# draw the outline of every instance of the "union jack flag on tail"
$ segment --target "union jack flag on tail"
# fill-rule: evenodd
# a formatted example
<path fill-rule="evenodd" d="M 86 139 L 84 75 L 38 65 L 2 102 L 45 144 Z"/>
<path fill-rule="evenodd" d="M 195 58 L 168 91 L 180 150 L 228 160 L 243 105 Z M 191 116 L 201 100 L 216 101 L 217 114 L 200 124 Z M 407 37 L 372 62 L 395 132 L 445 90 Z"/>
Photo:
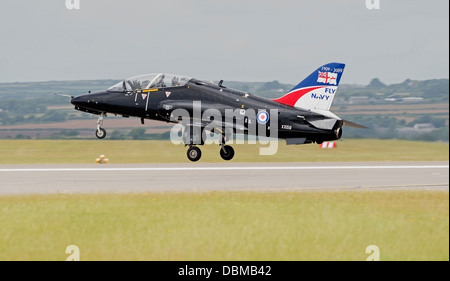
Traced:
<path fill-rule="evenodd" d="M 319 71 L 317 82 L 333 85 L 336 85 L 337 81 L 337 73 L 325 72 L 323 72 Z"/>

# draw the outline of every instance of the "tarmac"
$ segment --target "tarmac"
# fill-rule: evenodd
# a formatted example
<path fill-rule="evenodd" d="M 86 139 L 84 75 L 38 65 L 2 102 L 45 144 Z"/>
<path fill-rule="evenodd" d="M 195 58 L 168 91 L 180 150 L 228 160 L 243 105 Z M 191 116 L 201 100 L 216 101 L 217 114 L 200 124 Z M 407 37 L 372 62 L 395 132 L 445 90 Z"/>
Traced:
<path fill-rule="evenodd" d="M 449 191 L 449 162 L 353 162 L 301 163 L 228 163 L 145 164 L 137 165 L 115 164 L 73 165 L 0 165 L 0 195 L 95 193 L 176 192 L 239 191 L 274 192 L 289 191 L 334 191 L 357 190 L 438 190 Z"/>

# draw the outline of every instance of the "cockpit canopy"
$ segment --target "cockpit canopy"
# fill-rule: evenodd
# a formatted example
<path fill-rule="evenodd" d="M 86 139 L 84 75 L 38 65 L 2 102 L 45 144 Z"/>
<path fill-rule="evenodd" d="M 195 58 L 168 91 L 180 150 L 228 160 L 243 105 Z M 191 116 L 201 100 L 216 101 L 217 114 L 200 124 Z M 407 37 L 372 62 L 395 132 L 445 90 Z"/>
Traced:
<path fill-rule="evenodd" d="M 143 90 L 148 89 L 156 88 L 171 87 L 183 86 L 192 78 L 184 76 L 172 74 L 160 73 L 156 74 L 154 73 L 152 74 L 148 74 L 136 76 L 127 79 L 116 84 L 108 89 L 108 91 L 122 92 L 127 91 Z"/>

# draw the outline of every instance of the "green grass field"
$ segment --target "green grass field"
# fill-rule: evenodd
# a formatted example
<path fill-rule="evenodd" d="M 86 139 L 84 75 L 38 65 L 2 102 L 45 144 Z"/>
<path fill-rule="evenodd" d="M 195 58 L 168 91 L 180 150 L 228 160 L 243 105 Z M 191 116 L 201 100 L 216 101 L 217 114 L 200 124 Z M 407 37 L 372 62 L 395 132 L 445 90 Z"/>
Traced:
<path fill-rule="evenodd" d="M 69 255 L 65 253 L 66 246 L 75 245 L 80 248 L 80 260 L 357 260 L 364 261 L 368 256 L 364 250 L 371 244 L 380 248 L 380 260 L 449 260 L 449 192 L 429 191 L 378 191 L 371 192 L 231 193 L 224 192 L 204 193 L 153 193 L 131 194 L 61 195 L 0 196 L 0 260 L 65 260 Z"/>
<path fill-rule="evenodd" d="M 188 163 L 186 155 L 187 148 L 182 145 L 175 145 L 168 141 L 123 141 L 101 140 L 0 140 L 0 164 L 28 164 L 95 163 L 95 159 L 102 153 L 113 163 Z M 322 149 L 316 144 L 286 146 L 284 141 L 279 141 L 277 154 L 268 156 L 259 155 L 259 148 L 268 146 L 245 144 L 233 144 L 236 154 L 232 162 L 328 162 L 341 161 L 345 162 L 354 161 L 449 161 L 449 143 L 390 140 L 346 140 L 337 142 L 337 149 Z M 224 162 L 219 155 L 219 146 L 214 144 L 202 146 L 202 157 L 199 162 L 209 163 L 218 162 Z"/>

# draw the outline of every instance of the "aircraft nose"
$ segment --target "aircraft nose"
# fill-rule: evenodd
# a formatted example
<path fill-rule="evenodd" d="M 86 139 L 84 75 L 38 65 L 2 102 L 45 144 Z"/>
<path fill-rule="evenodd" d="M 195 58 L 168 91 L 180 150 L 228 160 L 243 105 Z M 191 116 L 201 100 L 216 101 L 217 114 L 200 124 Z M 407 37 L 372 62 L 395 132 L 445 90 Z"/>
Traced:
<path fill-rule="evenodd" d="M 71 103 L 76 106 L 81 106 L 87 103 L 88 101 L 88 99 L 87 98 L 82 96 L 77 96 L 79 97 L 74 97 L 71 99 Z"/>
<path fill-rule="evenodd" d="M 83 95 L 75 97 L 74 96 L 71 100 L 71 102 L 75 107 L 76 109 L 83 108 L 90 108 L 96 105 L 97 104 L 94 99 L 91 95 Z"/>
<path fill-rule="evenodd" d="M 99 111 L 103 110 L 103 106 L 105 105 L 105 96 L 104 98 L 105 93 L 101 92 L 97 92 L 99 93 L 91 93 L 85 94 L 75 97 L 71 98 L 71 102 L 75 107 L 75 109 L 82 110 L 90 110 Z"/>

